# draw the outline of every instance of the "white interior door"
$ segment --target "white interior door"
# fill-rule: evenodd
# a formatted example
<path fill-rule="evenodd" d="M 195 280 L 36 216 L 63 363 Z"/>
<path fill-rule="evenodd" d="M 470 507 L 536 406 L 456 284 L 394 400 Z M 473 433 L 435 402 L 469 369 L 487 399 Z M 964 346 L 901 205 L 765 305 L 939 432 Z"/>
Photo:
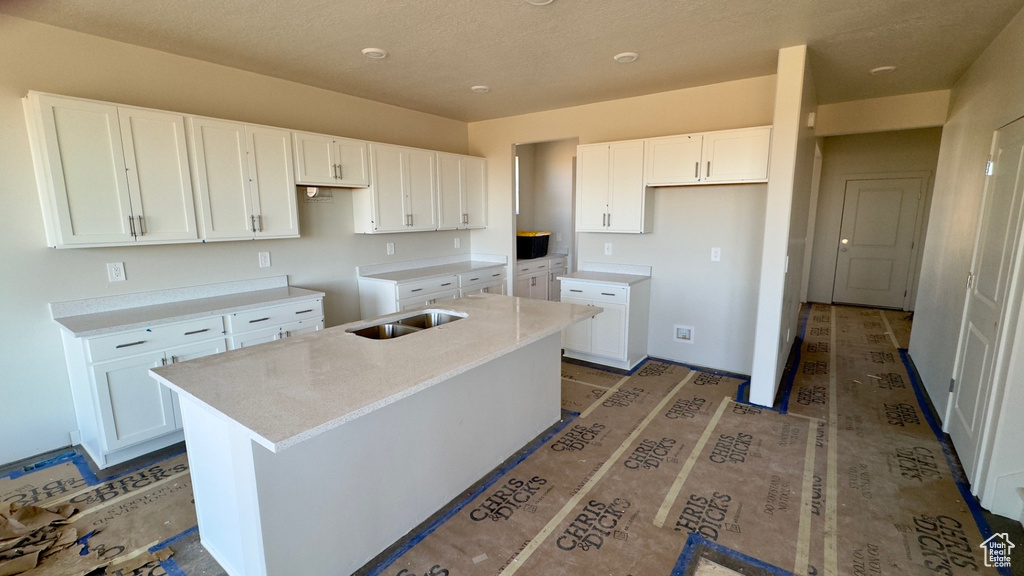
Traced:
<path fill-rule="evenodd" d="M 923 186 L 922 178 L 901 178 L 894 179 L 851 180 L 847 181 L 832 302 L 902 309 L 905 301 Z"/>
<path fill-rule="evenodd" d="M 987 406 L 993 387 L 998 384 L 999 365 L 1003 323 L 1013 262 L 1018 249 L 1021 232 L 1021 204 L 1024 193 L 1024 120 L 1019 120 L 996 132 L 993 144 L 993 171 L 987 180 L 978 228 L 954 373 L 954 388 L 946 419 L 949 434 L 970 480 L 974 478 L 980 460 L 981 440 L 987 427 Z"/>

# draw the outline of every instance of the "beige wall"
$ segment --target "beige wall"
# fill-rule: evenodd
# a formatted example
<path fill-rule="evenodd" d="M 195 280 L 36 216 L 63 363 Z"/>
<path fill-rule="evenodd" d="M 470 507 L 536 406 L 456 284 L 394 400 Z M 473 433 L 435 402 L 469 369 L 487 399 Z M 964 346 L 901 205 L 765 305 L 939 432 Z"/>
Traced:
<path fill-rule="evenodd" d="M 949 401 L 948 386 L 953 370 L 965 298 L 965 280 L 971 267 L 976 228 L 985 184 L 984 167 L 995 131 L 1024 115 L 1024 11 L 1020 11 L 953 87 L 948 120 L 943 130 L 917 300 L 914 325 L 910 345 L 910 353 L 939 415 L 944 417 Z M 1023 507 L 1015 491 L 1024 484 L 1024 464 L 1021 459 L 1021 440 L 1024 432 L 1024 321 L 1018 320 L 1017 326 L 1004 326 L 1008 334 L 1016 334 L 1008 375 L 1002 397 L 992 394 L 993 417 L 998 424 L 989 443 L 988 466 L 972 489 L 980 492 L 983 506 L 998 514 L 1018 518 Z M 1021 302 L 1018 291 L 1015 304 L 1019 309 Z"/>
<path fill-rule="evenodd" d="M 535 203 L 533 217 L 535 230 L 550 231 L 549 252 L 574 253 L 573 230 L 574 171 L 577 143 L 576 139 L 536 143 L 534 194 Z"/>
<path fill-rule="evenodd" d="M 952 90 L 948 120 L 943 129 L 916 304 L 915 321 L 910 346 L 910 352 L 939 415 L 944 416 L 948 400 L 948 383 L 952 375 L 964 302 L 964 283 L 970 270 L 976 228 L 985 181 L 984 167 L 989 155 L 994 131 L 1024 114 L 1024 12 L 1020 12 L 1008 25 L 957 83 Z"/>
<path fill-rule="evenodd" d="M 830 137 L 823 140 L 822 177 L 818 203 L 808 296 L 810 302 L 831 302 L 844 200 L 846 180 L 865 174 L 929 172 L 923 199 L 927 212 L 942 132 L 940 127 L 912 130 Z M 921 258 L 916 258 L 916 265 L 907 287 L 914 293 Z"/>
<path fill-rule="evenodd" d="M 820 137 L 850 134 L 880 132 L 942 126 L 945 122 L 950 96 L 950 89 L 823 105 L 818 107 L 815 134 Z"/>
<path fill-rule="evenodd" d="M 518 158 L 519 179 L 518 198 L 518 213 L 515 217 L 515 226 L 517 231 L 530 231 L 535 230 L 534 219 L 536 169 L 535 160 L 537 147 L 533 144 L 523 144 L 515 146 L 515 154 Z"/>
<path fill-rule="evenodd" d="M 355 268 L 362 264 L 468 252 L 470 241 L 457 250 L 452 247 L 455 235 L 469 240 L 469 234 L 450 232 L 369 236 L 353 235 L 351 196 L 344 190 L 336 190 L 334 204 L 299 204 L 302 239 L 70 250 L 46 249 L 42 215 L 33 172 L 21 99 L 30 89 L 115 102 L 464 153 L 467 145 L 467 124 L 237 70 L 0 15 L 0 177 L 0 246 L 0 311 L 8 326 L 0 338 L 0 396 L 4 410 L 0 422 L 0 464 L 66 445 L 76 425 L 58 328 L 49 318 L 48 302 L 285 274 L 293 284 L 325 291 L 326 322 L 331 325 L 359 318 Z M 105 262 L 125 262 L 127 282 L 107 284 Z M 271 251 L 273 266 L 268 269 L 257 268 L 257 251 Z M 385 256 L 385 241 L 396 243 L 396 256 Z"/>
<path fill-rule="evenodd" d="M 593 261 L 649 265 L 653 267 L 649 354 L 657 357 L 744 373 L 750 371 L 766 186 L 755 185 L 664 188 L 656 190 L 654 232 L 647 235 L 579 233 L 577 262 Z M 578 138 L 581 144 L 764 125 L 772 123 L 775 75 L 469 124 L 470 153 L 488 157 L 489 195 L 489 228 L 472 232 L 473 250 L 491 253 L 512 253 L 514 228 L 512 186 L 512 154 L 516 143 Z M 672 342 L 674 323 L 695 326 L 695 341 L 692 345 Z M 722 262 L 710 263 L 711 246 L 722 247 Z M 613 256 L 604 256 L 603 246 L 607 241 L 613 244 Z"/>

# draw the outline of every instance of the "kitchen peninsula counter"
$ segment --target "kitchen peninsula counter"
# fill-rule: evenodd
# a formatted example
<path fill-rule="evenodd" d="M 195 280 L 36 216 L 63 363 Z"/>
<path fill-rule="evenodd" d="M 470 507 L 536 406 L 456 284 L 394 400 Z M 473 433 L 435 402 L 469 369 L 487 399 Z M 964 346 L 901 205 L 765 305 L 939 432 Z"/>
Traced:
<path fill-rule="evenodd" d="M 350 331 L 416 313 L 412 311 L 339 326 L 316 333 L 152 370 L 152 375 L 179 393 L 202 542 L 232 576 L 294 573 L 311 574 L 345 574 L 353 572 L 560 419 L 561 330 L 594 314 L 594 308 L 480 293 L 435 308 L 466 317 L 392 339 L 378 340 L 358 336 Z"/>

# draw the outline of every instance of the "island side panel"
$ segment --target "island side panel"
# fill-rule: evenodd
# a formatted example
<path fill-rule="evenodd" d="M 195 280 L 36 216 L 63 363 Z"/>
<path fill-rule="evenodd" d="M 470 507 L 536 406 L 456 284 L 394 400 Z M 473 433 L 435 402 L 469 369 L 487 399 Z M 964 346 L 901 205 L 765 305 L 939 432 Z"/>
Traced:
<path fill-rule="evenodd" d="M 183 395 L 179 396 L 196 511 L 202 544 L 230 576 L 266 576 L 264 556 L 253 462 L 252 440 L 240 427 Z"/>
<path fill-rule="evenodd" d="M 392 544 L 560 419 L 560 332 L 545 338 L 278 453 L 253 444 L 260 516 L 268 574 L 338 575 L 351 573 Z"/>

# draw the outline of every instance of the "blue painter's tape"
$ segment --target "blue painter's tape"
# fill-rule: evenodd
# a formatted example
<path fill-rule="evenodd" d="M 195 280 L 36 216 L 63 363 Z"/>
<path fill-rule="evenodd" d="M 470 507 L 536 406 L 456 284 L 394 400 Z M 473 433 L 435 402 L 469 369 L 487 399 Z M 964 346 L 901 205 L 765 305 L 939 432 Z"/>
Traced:
<path fill-rule="evenodd" d="M 84 456 L 80 454 L 76 454 L 72 460 L 88 486 L 94 486 L 101 483 L 97 476 L 93 473 Z"/>
<path fill-rule="evenodd" d="M 89 550 L 88 543 L 89 539 L 97 533 L 97 531 L 93 530 L 76 540 L 76 544 L 83 546 L 79 553 L 81 557 L 89 554 Z"/>
<path fill-rule="evenodd" d="M 954 454 L 949 438 L 942 430 L 928 403 L 915 366 L 906 349 L 899 349 L 899 354 L 909 377 L 919 405 L 924 416 L 934 434 L 942 447 L 951 475 L 955 482 L 961 495 L 962 500 L 966 503 L 979 529 L 983 542 L 991 537 L 993 533 L 977 500 L 970 491 L 970 486 L 960 464 L 958 459 Z M 1001 567 L 997 569 L 1000 576 L 1012 576 L 1011 568 L 1007 567 Z"/>
<path fill-rule="evenodd" d="M 459 503 L 443 515 L 427 526 L 369 572 L 366 576 L 380 576 L 388 567 L 441 526 L 461 511 L 470 503 L 481 495 L 506 474 L 521 463 L 529 456 L 559 433 L 575 419 L 577 414 L 562 410 L 563 414 L 572 414 L 570 418 L 564 418 L 562 422 L 543 437 L 535 441 L 514 460 L 493 472 L 481 486 L 471 493 L 467 494 Z"/>
<path fill-rule="evenodd" d="M 16 470 L 0 476 L 0 478 L 16 479 L 27 474 L 55 466 L 72 460 L 77 454 L 72 451 L 24 467 L 20 470 Z"/>
<path fill-rule="evenodd" d="M 742 382 L 737 388 L 736 401 L 743 404 L 750 404 L 749 399 L 749 394 L 750 380 L 748 379 Z"/>
<path fill-rule="evenodd" d="M 148 552 L 153 553 L 167 547 L 194 533 L 198 533 L 198 526 L 194 526 L 168 539 L 158 543 L 149 548 Z"/>
<path fill-rule="evenodd" d="M 160 562 L 161 567 L 162 567 L 168 576 L 188 576 L 177 564 L 173 557 L 172 557 Z"/>
<path fill-rule="evenodd" d="M 706 539 L 696 533 L 691 532 L 670 576 L 684 576 L 689 566 L 702 546 L 712 550 L 724 556 L 736 559 L 746 565 L 759 570 L 764 574 L 775 576 L 794 576 L 793 573 L 753 557 L 746 555 L 727 547 Z"/>
<path fill-rule="evenodd" d="M 804 341 L 808 319 L 810 315 L 810 308 L 808 307 L 801 321 L 798 335 L 794 341 L 793 346 L 796 350 L 791 369 L 783 384 L 782 395 L 779 404 L 779 413 L 784 414 L 788 413 L 788 406 L 796 375 L 800 365 L 802 345 Z"/>

